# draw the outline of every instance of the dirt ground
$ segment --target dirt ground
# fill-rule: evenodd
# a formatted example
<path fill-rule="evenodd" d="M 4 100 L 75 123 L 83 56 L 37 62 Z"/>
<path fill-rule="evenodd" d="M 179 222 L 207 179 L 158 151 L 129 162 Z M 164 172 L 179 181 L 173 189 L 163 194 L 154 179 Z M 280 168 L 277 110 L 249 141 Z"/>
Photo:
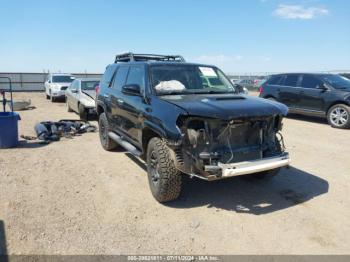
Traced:
<path fill-rule="evenodd" d="M 13 254 L 348 254 L 350 249 L 350 137 L 350 131 L 333 129 L 322 120 L 311 118 L 293 117 L 285 119 L 283 132 L 287 148 L 291 155 L 292 167 L 271 180 L 249 180 L 239 177 L 216 182 L 207 182 L 196 179 L 187 179 L 181 198 L 173 203 L 165 205 L 157 203 L 150 193 L 144 164 L 123 151 L 107 152 L 102 149 L 97 133 L 91 133 L 47 145 L 21 141 L 19 148 L 0 150 L 0 238 L 2 253 Z M 15 98 L 30 98 L 36 109 L 20 112 L 19 133 L 25 135 L 34 135 L 33 127 L 38 121 L 77 118 L 76 114 L 67 112 L 64 103 L 52 103 L 46 100 L 43 93 L 16 93 Z"/>

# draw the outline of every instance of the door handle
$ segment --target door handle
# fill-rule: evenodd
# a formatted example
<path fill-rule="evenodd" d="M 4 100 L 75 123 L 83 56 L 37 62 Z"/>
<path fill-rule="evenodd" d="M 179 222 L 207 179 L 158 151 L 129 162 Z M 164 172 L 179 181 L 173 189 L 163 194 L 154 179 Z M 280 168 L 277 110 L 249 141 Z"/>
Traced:
<path fill-rule="evenodd" d="M 121 99 L 117 99 L 117 103 L 119 104 L 123 104 L 125 102 Z"/>

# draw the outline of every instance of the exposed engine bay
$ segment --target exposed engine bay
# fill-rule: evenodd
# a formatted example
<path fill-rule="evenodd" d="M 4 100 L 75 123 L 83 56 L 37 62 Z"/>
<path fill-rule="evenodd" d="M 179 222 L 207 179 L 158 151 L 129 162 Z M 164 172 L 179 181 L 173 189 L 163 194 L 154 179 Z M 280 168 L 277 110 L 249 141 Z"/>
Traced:
<path fill-rule="evenodd" d="M 214 175 L 220 178 L 222 170 L 220 166 L 249 161 L 261 160 L 270 158 L 281 155 L 285 150 L 282 136 L 279 132 L 282 127 L 282 116 L 276 114 L 275 116 L 241 119 L 235 119 L 228 121 L 217 119 L 205 119 L 201 117 L 197 117 L 179 118 L 177 124 L 183 137 L 181 147 L 175 149 L 178 167 L 182 172 L 189 174 L 198 174 L 201 176 L 206 177 Z"/>

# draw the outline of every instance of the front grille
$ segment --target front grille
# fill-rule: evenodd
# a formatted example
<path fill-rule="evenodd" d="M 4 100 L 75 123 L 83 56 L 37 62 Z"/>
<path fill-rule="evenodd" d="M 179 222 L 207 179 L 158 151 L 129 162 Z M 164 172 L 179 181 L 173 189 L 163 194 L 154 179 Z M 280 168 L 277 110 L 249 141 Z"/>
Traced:
<path fill-rule="evenodd" d="M 67 86 L 63 86 L 62 85 L 61 90 L 65 90 L 69 87 Z"/>

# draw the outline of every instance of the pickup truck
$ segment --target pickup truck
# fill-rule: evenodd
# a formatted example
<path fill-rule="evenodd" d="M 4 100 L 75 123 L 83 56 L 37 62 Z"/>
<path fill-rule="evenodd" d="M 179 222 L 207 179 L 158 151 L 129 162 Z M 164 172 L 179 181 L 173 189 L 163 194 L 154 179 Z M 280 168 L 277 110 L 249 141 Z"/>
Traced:
<path fill-rule="evenodd" d="M 281 103 L 239 93 L 224 73 L 216 66 L 188 63 L 180 56 L 164 55 L 148 55 L 127 53 L 116 56 L 115 63 L 108 65 L 97 90 L 96 109 L 99 121 L 99 131 L 102 147 L 110 152 L 119 146 L 146 161 L 150 188 L 155 199 L 160 202 L 172 201 L 180 196 L 184 175 L 195 177 L 209 181 L 243 175 L 252 175 L 258 177 L 269 177 L 277 174 L 281 167 L 289 166 L 289 156 L 284 147 L 283 138 L 280 132 L 282 128 L 282 120 L 289 110 Z M 207 78 L 215 78 L 215 85 L 208 85 Z"/>

